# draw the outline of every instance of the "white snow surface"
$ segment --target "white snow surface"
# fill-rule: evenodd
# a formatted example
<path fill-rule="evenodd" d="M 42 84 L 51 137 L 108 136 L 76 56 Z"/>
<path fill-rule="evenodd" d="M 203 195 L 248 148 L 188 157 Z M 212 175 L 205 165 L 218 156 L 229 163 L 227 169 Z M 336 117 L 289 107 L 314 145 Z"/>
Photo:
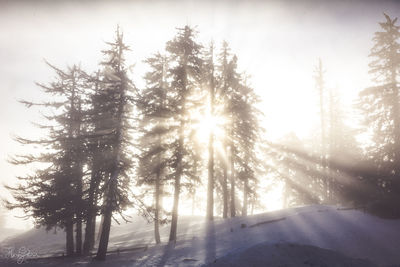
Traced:
<path fill-rule="evenodd" d="M 153 224 L 148 224 L 142 219 L 137 217 L 130 223 L 112 226 L 109 250 L 122 249 L 131 247 L 147 245 L 147 249 L 110 254 L 105 262 L 93 262 L 89 257 L 70 259 L 48 259 L 29 261 L 26 266 L 69 266 L 73 265 L 86 266 L 242 266 L 245 261 L 247 266 L 391 266 L 400 265 L 400 220 L 385 220 L 357 210 L 344 210 L 331 206 L 314 205 L 271 212 L 250 216 L 225 219 L 217 218 L 212 222 L 206 222 L 204 217 L 180 217 L 178 223 L 178 241 L 174 244 L 167 244 L 169 229 L 169 225 L 161 227 L 162 244 L 154 245 Z M 6 239 L 1 246 L 26 247 L 40 255 L 48 255 L 54 252 L 60 253 L 64 246 L 65 235 L 61 230 L 56 234 L 36 229 L 17 237 Z M 7 265 L 0 266 L 12 266 L 13 260 L 8 259 Z"/>

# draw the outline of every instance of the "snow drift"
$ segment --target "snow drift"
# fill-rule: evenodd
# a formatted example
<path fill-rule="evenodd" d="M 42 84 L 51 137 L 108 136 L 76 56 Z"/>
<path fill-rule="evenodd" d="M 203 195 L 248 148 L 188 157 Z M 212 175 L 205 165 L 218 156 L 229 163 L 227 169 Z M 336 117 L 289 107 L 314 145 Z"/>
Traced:
<path fill-rule="evenodd" d="M 248 262 L 248 266 L 264 266 L 274 258 L 274 262 L 284 266 L 374 266 L 378 264 L 382 266 L 388 266 L 400 263 L 400 220 L 386 220 L 370 215 L 358 210 L 345 210 L 334 207 L 317 205 L 270 212 L 246 217 L 238 217 L 224 220 L 218 219 L 211 223 L 206 223 L 203 217 L 180 217 L 178 228 L 178 241 L 174 244 L 166 244 L 169 226 L 162 226 L 161 233 L 163 244 L 154 246 L 153 225 L 145 222 L 141 219 L 135 218 L 132 223 L 114 226 L 111 231 L 110 250 L 120 249 L 121 253 L 109 255 L 106 263 L 97 263 L 103 266 L 142 266 L 200 266 L 204 265 L 215 266 L 229 266 L 233 262 L 239 263 L 243 261 Z M 47 254 L 51 252 L 47 239 L 51 241 L 51 247 L 58 250 L 63 247 L 64 234 L 59 231 L 56 235 L 38 230 L 33 230 L 23 235 L 3 242 L 2 246 L 26 246 L 40 254 Z M 53 259 L 54 264 L 67 266 L 73 263 L 85 265 L 91 262 L 91 258 L 69 259 Z M 145 245 L 149 247 L 123 253 L 123 248 L 142 247 Z M 34 264 L 49 263 L 49 260 L 34 260 Z"/>

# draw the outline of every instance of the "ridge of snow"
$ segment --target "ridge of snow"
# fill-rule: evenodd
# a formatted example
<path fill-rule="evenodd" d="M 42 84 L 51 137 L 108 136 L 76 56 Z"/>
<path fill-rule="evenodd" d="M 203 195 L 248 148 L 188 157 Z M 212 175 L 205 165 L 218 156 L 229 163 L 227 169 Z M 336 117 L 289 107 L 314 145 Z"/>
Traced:
<path fill-rule="evenodd" d="M 206 222 L 204 217 L 180 217 L 178 224 L 178 241 L 174 244 L 165 244 L 169 231 L 169 225 L 160 227 L 161 238 L 163 243 L 159 245 L 154 244 L 153 224 L 148 224 L 141 219 L 137 218 L 131 223 L 113 226 L 111 232 L 110 249 L 148 245 L 148 249 L 144 251 L 128 252 L 117 255 L 109 255 L 106 262 L 113 266 L 200 266 L 211 263 L 228 255 L 233 255 L 242 253 L 259 245 L 270 251 L 275 252 L 274 244 L 296 244 L 300 250 L 309 251 L 302 246 L 310 246 L 335 251 L 348 258 L 366 259 L 381 265 L 391 265 L 400 263 L 400 220 L 388 220 L 375 217 L 357 210 L 340 210 L 332 206 L 314 205 L 270 212 L 244 217 L 238 217 L 226 219 L 216 218 L 214 222 Z M 29 240 L 25 239 L 25 242 L 35 246 L 35 236 L 31 234 Z M 64 234 L 58 232 L 59 244 L 64 245 Z M 90 259 L 79 259 L 80 264 L 90 264 Z M 24 238 L 19 236 L 19 244 L 24 244 Z M 41 245 L 38 241 L 36 248 L 39 254 Z M 13 244 L 12 238 L 5 243 Z M 63 263 L 58 261 L 57 266 Z"/>

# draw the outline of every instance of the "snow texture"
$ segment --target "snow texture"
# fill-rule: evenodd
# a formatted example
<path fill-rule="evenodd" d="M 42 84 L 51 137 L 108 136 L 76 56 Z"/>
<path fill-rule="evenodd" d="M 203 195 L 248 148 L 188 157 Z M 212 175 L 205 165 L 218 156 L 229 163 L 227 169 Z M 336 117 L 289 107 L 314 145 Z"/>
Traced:
<path fill-rule="evenodd" d="M 183 217 L 179 219 L 178 230 L 178 241 L 174 244 L 167 244 L 169 225 L 161 227 L 162 244 L 154 245 L 153 225 L 145 222 L 139 218 L 135 218 L 132 223 L 114 226 L 111 231 L 111 236 L 109 250 L 120 250 L 120 254 L 114 253 L 109 255 L 106 262 L 92 262 L 91 258 L 65 259 L 46 259 L 30 261 L 28 266 L 142 266 L 244 266 L 240 263 L 246 263 L 245 266 L 367 266 L 392 266 L 400 263 L 400 220 L 387 220 L 375 217 L 358 210 L 339 210 L 335 207 L 315 205 L 266 213 L 245 217 L 238 217 L 224 220 L 218 219 L 211 223 L 206 223 L 204 217 Z M 61 231 L 56 235 L 39 230 L 33 230 L 23 235 L 3 242 L 2 246 L 26 246 L 40 255 L 49 254 L 50 245 L 57 251 L 63 247 L 65 236 Z M 134 251 L 121 252 L 124 248 L 142 247 Z M 0 266 L 11 266 L 12 261 L 8 260 L 7 265 Z"/>

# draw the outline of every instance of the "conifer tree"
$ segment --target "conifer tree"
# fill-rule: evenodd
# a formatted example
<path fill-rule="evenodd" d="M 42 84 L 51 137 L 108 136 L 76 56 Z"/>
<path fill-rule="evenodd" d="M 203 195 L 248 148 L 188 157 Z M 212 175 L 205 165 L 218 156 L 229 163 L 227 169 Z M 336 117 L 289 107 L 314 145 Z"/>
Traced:
<path fill-rule="evenodd" d="M 181 188 L 181 180 L 185 177 L 189 178 L 193 176 L 191 172 L 191 166 L 193 162 L 189 155 L 195 150 L 190 150 L 190 144 L 187 129 L 190 129 L 190 111 L 196 104 L 193 100 L 194 92 L 199 89 L 199 83 L 201 79 L 201 75 L 203 60 L 200 58 L 202 46 L 195 41 L 195 30 L 186 25 L 184 28 L 178 28 L 178 32 L 172 41 L 167 42 L 166 49 L 169 54 L 169 58 L 171 65 L 168 72 L 171 82 L 170 93 L 172 97 L 170 101 L 171 109 L 174 120 L 171 127 L 175 128 L 176 137 L 172 143 L 171 169 L 174 182 L 174 199 L 172 211 L 171 228 L 169 241 L 176 241 L 178 217 L 178 210 Z"/>
<path fill-rule="evenodd" d="M 231 59 L 230 49 L 227 42 L 225 40 L 222 45 L 222 50 L 218 56 L 218 69 L 219 73 L 218 80 L 218 88 L 217 95 L 216 99 L 220 99 L 216 104 L 223 106 L 222 110 L 217 115 L 225 118 L 224 133 L 225 137 L 223 141 L 223 149 L 219 162 L 222 163 L 222 177 L 221 181 L 223 204 L 223 219 L 228 217 L 229 202 L 228 201 L 229 197 L 228 184 L 228 134 L 229 129 L 227 124 L 228 120 L 228 114 L 227 106 L 229 87 L 230 82 L 229 79 L 229 62 Z"/>
<path fill-rule="evenodd" d="M 125 65 L 124 53 L 130 48 L 123 43 L 123 34 L 117 29 L 115 41 L 107 43 L 110 49 L 102 51 L 106 59 L 102 62 L 103 68 L 101 80 L 102 86 L 98 93 L 98 98 L 101 103 L 97 111 L 102 115 L 99 119 L 103 124 L 102 128 L 98 130 L 106 133 L 101 138 L 106 138 L 111 152 L 107 155 L 108 168 L 102 190 L 102 194 L 103 202 L 101 208 L 101 212 L 103 216 L 103 222 L 101 228 L 101 234 L 96 259 L 101 260 L 105 260 L 107 250 L 113 213 L 117 212 L 121 213 L 130 203 L 129 196 L 129 192 L 130 180 L 128 172 L 132 165 L 132 160 L 128 156 L 128 146 L 130 143 L 129 133 L 131 126 L 129 115 L 131 110 L 131 98 L 129 92 L 133 85 L 127 75 L 127 69 Z"/>
<path fill-rule="evenodd" d="M 368 153 L 372 157 L 378 171 L 382 173 L 381 178 L 375 181 L 383 193 L 394 193 L 398 194 L 400 190 L 400 127 L 399 108 L 398 71 L 400 67 L 400 46 L 399 42 L 400 34 L 400 27 L 396 24 L 397 18 L 393 19 L 384 13 L 386 21 L 379 23 L 381 30 L 375 33 L 373 38 L 374 44 L 369 55 L 372 59 L 369 65 L 370 69 L 369 73 L 372 75 L 375 85 L 365 89 L 360 93 L 359 101 L 357 105 L 364 114 L 366 129 L 369 129 L 372 133 L 371 145 L 368 149 Z M 391 172 L 391 175 L 384 175 Z"/>
<path fill-rule="evenodd" d="M 259 149 L 257 145 L 260 140 L 261 129 L 259 121 L 261 115 L 260 111 L 256 108 L 256 104 L 260 101 L 258 97 L 250 86 L 245 83 L 240 86 L 240 91 L 241 97 L 238 101 L 238 106 L 236 107 L 238 114 L 237 124 L 235 126 L 236 139 L 238 140 L 238 177 L 243 183 L 243 193 L 242 216 L 246 216 L 248 212 L 248 200 L 250 196 L 256 198 L 257 176 L 261 171 L 261 163 L 258 157 L 257 153 Z"/>
<path fill-rule="evenodd" d="M 315 69 L 315 73 L 314 77 L 317 91 L 318 91 L 319 97 L 320 122 L 321 142 L 321 153 L 320 151 L 321 157 L 321 180 L 322 196 L 324 199 L 324 201 L 327 201 L 328 195 L 328 190 L 329 184 L 328 186 L 327 169 L 327 159 L 326 152 L 327 154 L 326 131 L 326 126 L 325 119 L 326 121 L 325 110 L 325 90 L 326 92 L 325 86 L 325 82 L 324 77 L 325 71 L 323 67 L 321 59 L 319 59 L 318 64 Z"/>
<path fill-rule="evenodd" d="M 159 230 L 159 225 L 165 221 L 162 217 L 162 211 L 163 185 L 165 182 L 168 170 L 168 159 L 169 145 L 168 141 L 171 140 L 170 133 L 171 132 L 169 122 L 172 114 L 167 103 L 168 86 L 166 81 L 167 61 L 166 57 L 158 53 L 151 57 L 145 60 L 151 70 L 145 74 L 146 87 L 143 91 L 139 100 L 137 100 L 140 117 L 140 129 L 141 135 L 139 143 L 141 151 L 139 161 L 139 167 L 138 172 L 140 179 L 140 184 L 150 184 L 154 189 L 154 203 L 152 208 L 154 217 L 154 226 L 155 240 L 157 244 L 161 242 Z"/>
<path fill-rule="evenodd" d="M 207 199 L 206 216 L 207 220 L 212 221 L 214 216 L 214 189 L 215 185 L 214 176 L 215 178 L 214 171 L 214 132 L 216 125 L 211 125 L 211 129 L 209 130 L 208 151 L 208 176 L 207 195 Z M 208 88 L 209 92 L 209 111 L 205 111 L 210 113 L 208 117 L 212 120 L 213 118 L 215 122 L 215 116 L 214 112 L 215 108 L 215 87 L 214 60 L 214 46 L 215 45 L 211 44 L 209 50 L 208 58 L 206 59 L 204 68 L 205 70 L 205 76 L 206 81 L 205 83 Z M 215 123 L 214 121 L 210 123 Z"/>
<path fill-rule="evenodd" d="M 47 131 L 46 139 L 32 140 L 20 137 L 15 140 L 24 145 L 39 145 L 42 151 L 33 155 L 21 155 L 14 158 L 11 163 L 18 164 L 46 163 L 48 167 L 36 170 L 34 174 L 20 177 L 21 183 L 16 187 L 9 187 L 16 201 L 15 203 L 8 202 L 8 208 L 22 208 L 28 214 L 32 216 L 37 224 L 49 228 L 59 226 L 66 229 L 66 253 L 68 257 L 74 254 L 73 227 L 76 223 L 76 253 L 81 254 L 82 228 L 82 192 L 83 166 L 86 151 L 82 132 L 83 124 L 82 96 L 81 72 L 78 66 L 74 66 L 65 71 L 48 64 L 56 73 L 55 81 L 48 85 L 38 84 L 47 95 L 54 97 L 54 101 L 35 103 L 28 101 L 21 101 L 29 107 L 34 106 L 45 107 L 44 115 L 47 120 L 47 125 L 37 125 Z"/>

